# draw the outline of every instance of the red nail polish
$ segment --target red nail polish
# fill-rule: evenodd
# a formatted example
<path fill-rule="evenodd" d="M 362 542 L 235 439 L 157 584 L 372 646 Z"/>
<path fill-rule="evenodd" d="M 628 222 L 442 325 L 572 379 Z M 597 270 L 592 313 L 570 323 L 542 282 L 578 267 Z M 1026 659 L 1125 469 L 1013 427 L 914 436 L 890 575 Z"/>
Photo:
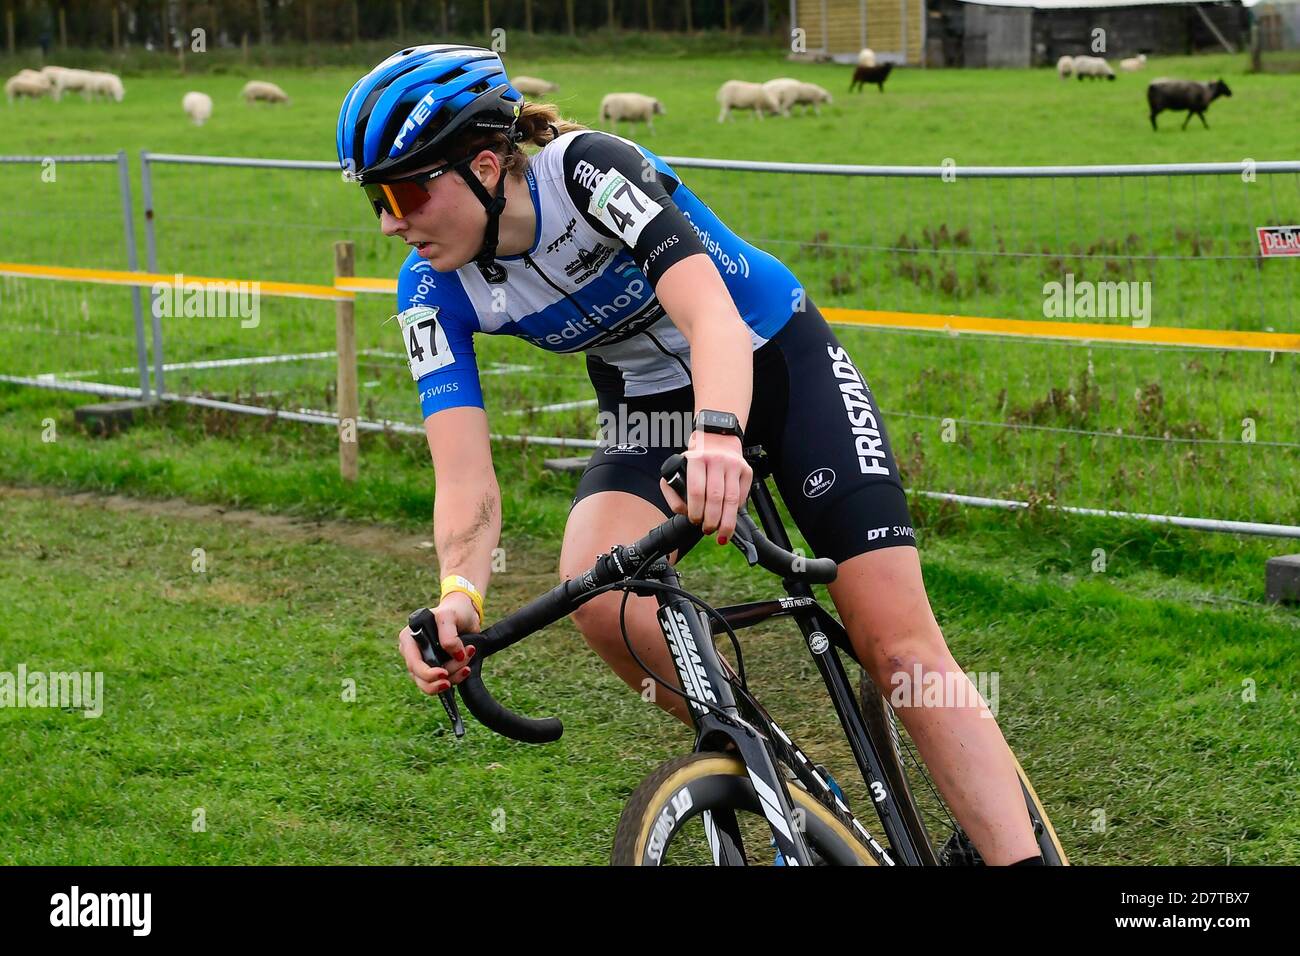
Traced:
<path fill-rule="evenodd" d="M 458 650 L 454 655 L 455 659 L 459 662 L 464 662 L 465 658 L 465 654 L 463 650 Z"/>

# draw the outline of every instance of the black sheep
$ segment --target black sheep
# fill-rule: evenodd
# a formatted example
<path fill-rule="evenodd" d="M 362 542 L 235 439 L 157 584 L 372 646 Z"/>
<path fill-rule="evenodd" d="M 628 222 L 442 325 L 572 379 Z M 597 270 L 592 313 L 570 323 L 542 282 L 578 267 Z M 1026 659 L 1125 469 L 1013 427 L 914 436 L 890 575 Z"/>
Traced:
<path fill-rule="evenodd" d="M 1165 110 L 1187 110 L 1188 114 L 1182 126 L 1184 130 L 1194 114 L 1199 117 L 1207 130 L 1208 125 L 1204 114 L 1209 105 L 1219 96 L 1230 97 L 1232 92 L 1221 79 L 1211 83 L 1160 78 L 1151 82 L 1146 90 L 1150 113 L 1150 120 L 1153 130 L 1157 130 L 1156 115 Z"/>
<path fill-rule="evenodd" d="M 857 66 L 854 71 L 850 86 L 850 93 L 856 88 L 861 89 L 862 85 L 868 83 L 876 84 L 881 93 L 883 93 L 883 86 L 893 67 L 893 63 L 884 63 L 883 65 L 871 66 Z"/>

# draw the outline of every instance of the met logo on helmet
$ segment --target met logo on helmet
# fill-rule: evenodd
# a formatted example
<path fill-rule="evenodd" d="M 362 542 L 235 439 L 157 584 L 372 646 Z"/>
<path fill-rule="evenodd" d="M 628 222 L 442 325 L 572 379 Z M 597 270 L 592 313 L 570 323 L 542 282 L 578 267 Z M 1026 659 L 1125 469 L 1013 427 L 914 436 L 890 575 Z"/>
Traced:
<path fill-rule="evenodd" d="M 432 108 L 435 100 L 435 91 L 430 91 L 419 102 L 405 121 L 394 142 L 389 154 L 391 158 L 404 152 L 407 135 L 423 129 L 433 114 Z"/>

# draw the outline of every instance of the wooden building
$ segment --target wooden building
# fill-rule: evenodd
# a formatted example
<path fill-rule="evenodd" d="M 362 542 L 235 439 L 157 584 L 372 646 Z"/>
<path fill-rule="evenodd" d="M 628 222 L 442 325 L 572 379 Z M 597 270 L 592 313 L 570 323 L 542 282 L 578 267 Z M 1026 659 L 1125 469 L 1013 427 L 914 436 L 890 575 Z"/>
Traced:
<path fill-rule="evenodd" d="M 924 56 L 926 20 L 926 0 L 791 0 L 790 20 L 794 27 L 803 30 L 808 52 L 825 52 L 838 61 L 853 62 L 863 47 L 869 47 L 876 53 L 878 62 L 893 62 L 897 64 L 922 65 Z"/>

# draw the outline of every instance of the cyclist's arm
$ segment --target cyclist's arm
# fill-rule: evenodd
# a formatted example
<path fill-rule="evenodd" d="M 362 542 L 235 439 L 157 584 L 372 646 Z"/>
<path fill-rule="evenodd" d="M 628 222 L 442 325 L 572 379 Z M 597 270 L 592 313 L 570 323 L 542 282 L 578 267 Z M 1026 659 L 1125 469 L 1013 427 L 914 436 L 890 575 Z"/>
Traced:
<path fill-rule="evenodd" d="M 492 462 L 488 427 L 472 338 L 478 323 L 455 275 L 434 272 L 413 253 L 403 268 L 399 284 L 399 321 L 405 353 L 418 389 L 427 439 L 435 471 L 434 534 L 441 578 L 460 574 L 485 595 L 491 570 L 491 553 L 498 545 L 501 528 L 500 492 Z"/>
<path fill-rule="evenodd" d="M 709 256 L 701 252 L 676 262 L 661 277 L 654 291 L 672 321 L 690 343 L 692 374 L 697 412 L 704 408 L 736 413 L 743 430 L 746 425 L 752 398 L 752 362 L 737 359 L 752 353 L 750 332 L 738 312 L 728 290 Z"/>
<path fill-rule="evenodd" d="M 492 460 L 486 412 L 479 407 L 452 407 L 432 414 L 425 420 L 425 429 L 435 471 L 434 538 L 442 578 L 448 575 L 462 575 L 486 595 L 492 565 L 492 553 L 499 543 L 501 531 L 501 496 Z"/>

